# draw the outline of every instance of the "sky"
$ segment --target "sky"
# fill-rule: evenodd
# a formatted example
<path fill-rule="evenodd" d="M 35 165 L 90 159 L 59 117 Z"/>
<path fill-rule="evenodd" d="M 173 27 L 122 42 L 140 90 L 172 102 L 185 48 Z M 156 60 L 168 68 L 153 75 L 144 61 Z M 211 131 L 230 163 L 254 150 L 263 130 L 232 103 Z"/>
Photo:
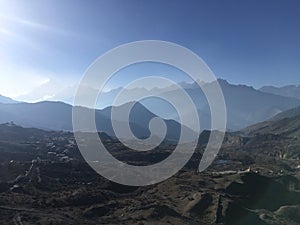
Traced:
<path fill-rule="evenodd" d="M 207 64 L 218 78 L 225 79 L 234 84 L 244 84 L 258 88 L 264 85 L 270 85 L 281 86 L 291 84 L 300 84 L 300 1 L 294 0 L 253 0 L 243 1 L 237 0 L 183 1 L 153 0 L 149 1 L 143 0 L 98 0 L 53 0 L 49 1 L 43 0 L 0 0 L 0 94 L 18 99 L 23 98 L 30 100 L 30 95 L 41 89 L 54 92 L 76 84 L 92 62 L 107 51 L 122 44 L 142 40 L 161 40 L 173 42 L 188 48 L 200 56 Z M 126 76 L 122 76 L 121 82 L 116 84 L 122 85 L 126 80 Z M 147 69 L 141 65 L 140 70 Z M 162 73 L 169 72 L 162 69 Z M 47 96 L 52 93 L 43 93 Z"/>

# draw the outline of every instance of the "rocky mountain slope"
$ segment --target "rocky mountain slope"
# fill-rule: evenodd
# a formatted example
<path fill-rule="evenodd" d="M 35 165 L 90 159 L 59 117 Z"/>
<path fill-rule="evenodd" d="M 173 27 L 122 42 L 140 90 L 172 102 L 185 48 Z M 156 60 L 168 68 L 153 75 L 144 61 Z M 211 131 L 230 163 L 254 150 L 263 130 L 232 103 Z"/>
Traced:
<path fill-rule="evenodd" d="M 82 160 L 72 133 L 64 132 L 45 131 L 36 129 L 23 128 L 10 123 L 0 125 L 0 224 L 7 224 L 120 224 L 197 224 L 251 225 L 296 224 L 300 223 L 297 213 L 300 208 L 300 187 L 299 182 L 300 176 L 299 153 L 297 149 L 299 145 L 299 137 L 291 138 L 284 133 L 276 134 L 269 132 L 265 132 L 247 136 L 241 133 L 227 133 L 220 151 L 214 163 L 203 173 L 196 172 L 199 161 L 208 139 L 210 132 L 206 131 L 201 134 L 198 146 L 194 155 L 187 165 L 173 177 L 161 183 L 145 187 L 130 187 L 113 183 L 97 174 Z M 163 159 L 169 155 L 175 147 L 172 143 L 165 143 L 155 150 L 145 152 L 141 155 L 134 151 L 127 149 L 115 139 L 101 133 L 100 137 L 113 155 L 124 162 L 140 165 L 152 164 Z"/>

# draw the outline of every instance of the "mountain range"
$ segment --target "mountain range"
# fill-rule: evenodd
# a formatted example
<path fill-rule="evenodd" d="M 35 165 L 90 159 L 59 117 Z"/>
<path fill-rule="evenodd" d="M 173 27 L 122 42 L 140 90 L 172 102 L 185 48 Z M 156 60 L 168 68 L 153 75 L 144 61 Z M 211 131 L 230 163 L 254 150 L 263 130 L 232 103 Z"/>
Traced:
<path fill-rule="evenodd" d="M 224 80 L 219 80 L 220 86 L 223 92 L 227 109 L 227 126 L 228 130 L 239 130 L 246 127 L 272 118 L 279 113 L 300 106 L 300 99 L 278 95 L 261 91 L 245 85 L 233 85 Z M 50 130 L 61 130 L 72 131 L 72 105 L 61 102 L 47 101 L 32 103 L 17 102 L 6 97 L 0 96 L 0 123 L 13 121 L 17 124 L 26 127 L 32 127 Z M 168 128 L 167 137 L 173 140 L 177 140 L 180 134 L 180 119 L 175 109 L 161 101 L 159 102 L 154 98 L 150 98 L 136 103 L 131 112 L 130 117 L 130 125 L 133 133 L 140 137 L 148 137 L 150 134 L 148 127 L 149 121 L 153 118 L 158 116 L 164 119 Z M 203 92 L 195 83 L 183 83 L 180 84 L 191 97 L 195 103 L 200 117 L 201 130 L 210 130 L 210 108 Z M 110 116 L 112 107 L 110 104 L 121 89 L 119 88 L 106 93 L 102 96 L 104 102 L 107 107 L 95 111 L 96 117 L 97 130 L 105 132 L 109 135 L 114 136 Z M 150 93 L 164 93 L 165 96 L 171 95 L 176 97 L 180 100 L 180 92 L 171 86 L 166 88 L 157 88 Z M 140 89 L 136 88 L 125 91 L 128 102 L 133 100 L 135 95 Z M 117 122 L 121 125 L 126 123 L 126 118 L 118 118 Z M 128 106 L 125 101 L 122 105 L 112 106 L 124 109 Z M 184 109 L 185 116 L 189 117 L 189 109 Z M 213 83 L 204 83 L 208 88 Z M 89 109 L 82 107 L 83 111 Z M 189 128 L 185 127 L 190 132 L 192 132 Z M 183 107 L 186 104 L 182 102 Z"/>
<path fill-rule="evenodd" d="M 238 130 L 258 122 L 264 121 L 274 116 L 279 113 L 295 107 L 300 106 L 300 100 L 293 97 L 288 97 L 264 92 L 245 85 L 234 85 L 229 83 L 225 80 L 219 79 L 218 82 L 223 92 L 227 113 L 227 126 L 229 130 Z M 202 130 L 207 129 L 211 129 L 210 120 L 210 108 L 207 100 L 201 88 L 196 83 L 181 83 L 181 85 L 190 96 L 195 104 L 200 116 L 200 122 Z M 166 119 L 171 119 L 180 122 L 180 119 L 175 109 L 164 103 L 154 98 L 148 98 L 141 101 L 150 111 L 159 116 Z M 163 93 L 164 96 L 170 96 L 174 97 L 180 101 L 181 97 L 181 93 L 175 87 L 171 86 L 166 88 L 160 88 L 149 90 L 148 94 L 159 94 Z M 115 97 L 122 89 L 115 89 L 111 91 L 103 94 L 103 101 L 106 104 L 112 103 Z M 133 101 L 135 96 L 143 90 L 137 88 L 136 89 L 126 90 L 124 93 L 128 99 Z M 202 83 L 202 87 L 210 90 L 214 87 L 214 83 Z M 194 118 L 190 117 L 190 112 L 187 107 L 183 113 L 191 120 L 190 123 L 193 123 Z M 183 99 L 181 105 L 185 105 Z"/>
<path fill-rule="evenodd" d="M 20 126 L 37 128 L 47 130 L 57 130 L 72 131 L 72 106 L 62 102 L 57 102 L 43 101 L 45 102 L 33 103 L 26 103 L 8 104 L 0 103 L 0 123 L 12 122 Z M 144 107 L 141 103 L 136 103 L 133 107 L 130 116 L 130 127 L 134 135 L 140 138 L 147 138 L 150 134 L 148 126 L 151 119 L 157 117 L 157 116 Z M 103 132 L 114 137 L 115 135 L 110 118 L 112 107 L 108 107 L 102 110 L 95 110 L 95 118 L 98 131 Z M 167 131 L 166 139 L 170 141 L 175 141 L 179 139 L 181 125 L 177 122 L 173 120 L 163 120 L 166 123 Z M 126 118 L 117 118 L 116 122 L 118 126 L 122 126 L 126 123 Z M 126 110 L 129 104 L 125 104 L 121 106 L 118 106 L 120 111 Z M 183 127 L 191 136 L 195 136 L 193 131 L 186 127 Z M 81 111 L 92 110 L 87 108 L 77 106 Z"/>
<path fill-rule="evenodd" d="M 258 122 L 266 120 L 281 112 L 300 105 L 300 99 L 269 93 L 244 85 L 234 85 L 229 83 L 225 80 L 219 79 L 218 82 L 223 92 L 228 116 L 228 129 L 233 130 L 237 130 Z M 162 94 L 167 97 L 169 96 L 174 97 L 179 101 L 182 99 L 180 91 L 174 86 L 168 86 L 170 87 L 158 88 L 153 88 L 149 90 L 141 88 L 125 89 L 119 88 L 101 93 L 99 100 L 97 103 L 97 108 L 104 108 L 112 105 L 117 95 L 122 91 L 126 98 L 125 100 L 119 104 L 124 104 L 128 101 L 135 101 L 135 96 L 137 96 L 141 93 L 144 93 L 155 96 Z M 190 96 L 193 100 L 200 116 L 200 122 L 202 130 L 211 128 L 210 108 L 207 100 L 201 88 L 206 88 L 211 89 L 214 87 L 214 83 L 206 83 L 202 82 L 200 87 L 195 83 L 187 83 L 183 82 L 179 84 Z M 169 119 L 181 122 L 178 114 L 174 108 L 168 104 L 155 98 L 149 98 L 141 100 L 141 103 L 153 113 L 165 119 Z M 56 99 L 63 99 L 67 103 L 73 103 L 70 87 L 67 93 L 56 96 Z M 96 94 L 98 91 L 91 87 L 86 87 L 86 97 Z M 188 108 L 184 108 L 184 115 L 191 120 L 189 123 L 193 123 L 194 118 L 190 117 L 190 112 Z M 185 105 L 183 99 L 181 105 Z"/>
<path fill-rule="evenodd" d="M 269 86 L 263 86 L 263 87 L 258 90 L 260 90 L 264 92 L 278 95 L 288 97 L 292 97 L 300 99 L 300 85 L 288 85 L 286 86 L 279 87 Z"/>
<path fill-rule="evenodd" d="M 16 101 L 8 97 L 6 97 L 2 95 L 0 95 L 0 103 L 18 103 L 18 101 Z"/>

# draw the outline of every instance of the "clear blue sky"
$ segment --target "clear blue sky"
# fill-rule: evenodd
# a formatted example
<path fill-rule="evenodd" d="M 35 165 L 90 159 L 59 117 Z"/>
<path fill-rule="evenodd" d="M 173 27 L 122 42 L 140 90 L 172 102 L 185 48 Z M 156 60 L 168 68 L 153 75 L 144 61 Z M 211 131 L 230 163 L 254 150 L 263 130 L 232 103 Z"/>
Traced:
<path fill-rule="evenodd" d="M 216 75 L 233 83 L 240 83 L 258 87 L 269 84 L 278 86 L 288 84 L 300 84 L 300 1 L 284 0 L 250 0 L 246 1 L 232 0 L 225 1 L 221 0 L 195 1 L 141 0 L 116 1 L 112 0 L 100 1 L 68 0 L 30 0 L 26 1 L 0 0 L 0 94 L 15 96 L 26 93 L 30 89 L 52 79 L 64 82 L 72 82 L 78 80 L 90 63 L 106 51 L 123 43 L 146 39 L 156 39 L 174 42 L 189 48 L 203 58 Z"/>

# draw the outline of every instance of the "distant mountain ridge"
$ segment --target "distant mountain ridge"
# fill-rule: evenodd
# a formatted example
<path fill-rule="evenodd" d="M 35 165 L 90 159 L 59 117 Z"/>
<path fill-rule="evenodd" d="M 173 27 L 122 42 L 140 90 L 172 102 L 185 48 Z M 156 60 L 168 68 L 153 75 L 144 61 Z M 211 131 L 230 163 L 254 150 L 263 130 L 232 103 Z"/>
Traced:
<path fill-rule="evenodd" d="M 244 85 L 235 85 L 231 84 L 224 80 L 219 80 L 219 83 L 223 92 L 227 109 L 229 129 L 238 130 L 242 128 L 261 121 L 264 121 L 272 117 L 281 112 L 295 107 L 300 106 L 300 100 L 295 98 L 285 97 L 267 93 L 262 92 L 252 87 Z"/>
<path fill-rule="evenodd" d="M 260 90 L 264 92 L 278 95 L 288 97 L 292 97 L 300 99 L 300 85 L 288 85 L 286 86 L 281 87 L 267 86 L 263 86 L 263 87 L 258 90 Z"/>
<path fill-rule="evenodd" d="M 56 130 L 72 131 L 72 106 L 62 102 L 53 102 L 45 101 L 47 102 L 32 103 L 28 103 L 6 104 L 0 103 L 0 124 L 12 121 L 16 124 L 25 127 L 37 128 L 47 130 Z M 148 137 L 150 133 L 148 126 L 151 119 L 157 116 L 148 110 L 140 103 L 136 103 L 132 109 L 129 123 L 133 133 L 138 137 L 143 138 Z M 115 136 L 110 117 L 112 107 L 101 110 L 95 110 L 96 126 L 99 132 L 103 132 L 111 136 Z M 180 129 L 181 125 L 177 122 L 172 120 L 165 120 L 167 131 L 166 139 L 174 141 L 178 141 L 180 134 Z M 117 123 L 120 127 L 124 124 L 129 122 L 124 118 L 117 118 Z M 194 132 L 185 126 L 184 129 L 188 132 L 190 132 L 191 136 L 194 136 Z M 78 107 L 82 110 L 92 110 L 84 107 Z M 127 105 L 126 104 L 118 107 L 126 109 Z"/>
<path fill-rule="evenodd" d="M 238 130 L 255 123 L 267 120 L 279 113 L 295 107 L 300 106 L 300 99 L 297 99 L 290 97 L 279 96 L 274 94 L 266 93 L 245 85 L 234 85 L 229 83 L 225 80 L 219 79 L 218 82 L 223 92 L 227 113 L 227 126 L 229 130 Z M 206 97 L 201 88 L 213 90 L 215 83 L 202 83 L 200 88 L 196 83 L 182 83 L 180 84 L 193 100 L 197 109 L 200 118 L 201 130 L 205 129 L 210 130 L 211 126 L 210 108 Z M 181 121 L 175 109 L 153 99 L 141 100 L 141 102 L 148 110 L 161 117 L 178 121 Z M 149 91 L 149 93 L 163 93 L 164 96 L 168 96 L 175 97 L 179 101 L 181 101 L 181 92 L 180 92 L 171 86 L 167 88 L 159 88 Z M 121 89 L 115 89 L 110 92 L 105 93 L 102 100 L 108 105 Z M 139 93 L 141 90 L 137 88 L 125 92 L 129 100 L 134 101 L 135 93 Z M 184 107 L 186 103 L 182 100 L 184 115 L 191 120 L 190 123 L 193 123 L 194 118 L 190 117 L 190 109 Z"/>
<path fill-rule="evenodd" d="M 218 82 L 223 92 L 227 113 L 227 128 L 230 130 L 238 130 L 248 126 L 271 118 L 279 113 L 295 107 L 300 106 L 300 99 L 275 95 L 274 94 L 266 93 L 245 85 L 234 85 L 229 83 L 225 80 L 219 79 Z M 200 117 L 201 129 L 210 129 L 210 109 L 206 97 L 201 89 L 193 84 L 185 85 L 185 90 L 191 97 L 195 103 Z M 167 109 L 162 106 L 156 107 L 155 102 L 151 105 L 145 105 L 151 112 L 153 108 L 156 115 L 162 115 Z M 165 94 L 168 95 L 177 96 L 180 100 L 180 94 L 175 90 L 171 90 Z M 207 83 L 202 85 L 207 89 L 212 90 L 215 84 L 211 83 Z M 186 109 L 187 116 L 189 112 L 188 109 Z M 183 101 L 182 106 L 186 105 Z M 174 113 L 170 110 L 169 114 Z"/>
<path fill-rule="evenodd" d="M 0 103 L 18 103 L 18 101 L 14 100 L 11 98 L 1 95 L 0 96 Z"/>
<path fill-rule="evenodd" d="M 279 113 L 300 106 L 300 99 L 276 95 L 271 93 L 267 93 L 245 85 L 234 85 L 229 83 L 225 80 L 219 79 L 218 82 L 223 92 L 227 113 L 227 126 L 228 130 L 239 130 L 250 125 L 270 119 Z M 34 124 L 34 127 L 45 129 L 64 130 L 72 130 L 71 123 L 71 117 L 67 116 L 71 114 L 72 106 L 67 104 L 62 108 L 63 102 L 50 103 L 41 102 L 31 105 L 24 103 L 17 104 L 13 110 L 11 106 L 6 106 L 2 105 L 0 108 L 0 122 L 8 122 L 12 120 L 23 126 L 29 126 Z M 201 130 L 211 130 L 211 123 L 210 108 L 205 95 L 199 86 L 194 83 L 179 83 L 193 100 L 198 111 L 201 126 Z M 148 112 L 170 121 L 180 123 L 180 119 L 175 109 L 162 102 L 152 99 L 149 99 L 140 101 L 145 109 L 141 111 Z M 177 99 L 183 107 L 183 114 L 190 120 L 189 124 L 195 123 L 194 119 L 191 115 L 189 108 L 185 107 L 185 102 L 181 99 L 181 94 L 174 86 L 163 88 L 154 88 L 151 93 L 162 93 L 166 96 L 171 96 Z M 111 134 L 112 130 L 108 125 L 110 122 L 109 117 L 102 115 L 101 112 L 107 111 L 113 103 L 114 98 L 123 88 L 118 88 L 105 93 L 100 98 L 101 104 L 108 106 L 101 110 L 97 110 L 104 126 L 108 127 Z M 138 88 L 126 90 L 124 93 L 128 102 L 135 101 L 135 95 L 146 89 Z M 95 89 L 86 87 L 86 98 L 95 93 Z M 202 87 L 210 89 L 214 87 L 214 83 L 201 83 Z M 59 119 L 60 123 L 47 119 L 55 116 Z M 136 127 L 146 126 L 146 130 L 148 130 L 148 124 L 137 123 Z M 36 116 L 28 118 L 28 115 L 32 114 Z M 44 112 L 40 115 L 38 111 Z M 126 105 L 126 102 L 121 103 Z M 10 119 L 14 116 L 15 119 Z M 144 114 L 149 115 L 149 113 Z"/>

